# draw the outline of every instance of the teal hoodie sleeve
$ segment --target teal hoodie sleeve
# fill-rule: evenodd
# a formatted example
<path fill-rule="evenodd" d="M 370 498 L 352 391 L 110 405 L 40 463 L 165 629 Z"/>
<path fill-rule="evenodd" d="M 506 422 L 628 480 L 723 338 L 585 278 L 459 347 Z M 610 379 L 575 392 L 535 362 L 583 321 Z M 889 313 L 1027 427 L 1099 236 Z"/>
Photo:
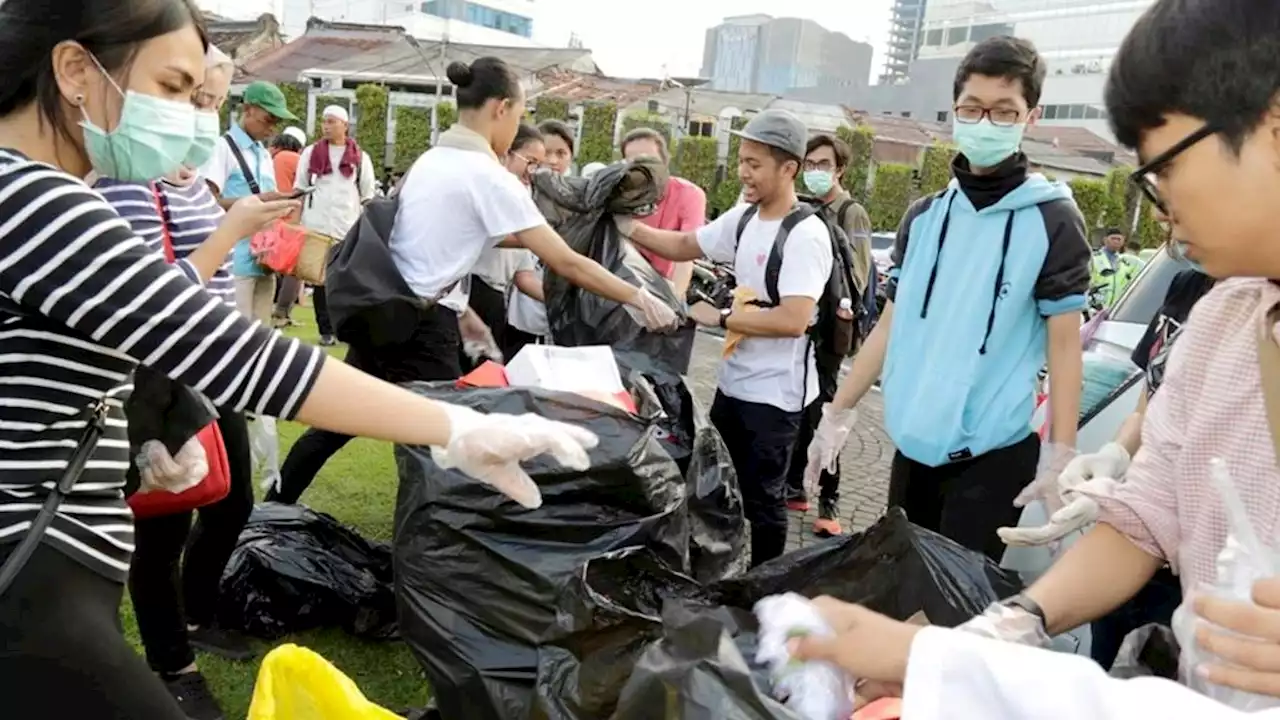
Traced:
<path fill-rule="evenodd" d="M 1045 224 L 1048 246 L 1035 288 L 1035 296 L 1041 315 L 1045 317 L 1081 311 L 1086 305 L 1086 298 L 1089 286 L 1091 253 L 1088 243 L 1083 217 L 1073 199 L 1063 198 L 1041 204 L 1040 209 Z"/>

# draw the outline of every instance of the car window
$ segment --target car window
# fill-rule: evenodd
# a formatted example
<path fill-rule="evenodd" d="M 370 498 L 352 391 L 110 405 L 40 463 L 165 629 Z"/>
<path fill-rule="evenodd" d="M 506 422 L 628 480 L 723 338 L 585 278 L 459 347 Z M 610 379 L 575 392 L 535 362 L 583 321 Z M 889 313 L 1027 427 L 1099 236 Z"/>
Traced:
<path fill-rule="evenodd" d="M 1108 313 L 1108 319 L 1112 321 L 1146 325 L 1154 318 L 1162 304 L 1174 277 L 1180 272 L 1191 267 L 1185 260 L 1177 259 L 1162 251 L 1157 253 L 1148 261 L 1143 269 Z"/>
<path fill-rule="evenodd" d="M 1083 387 L 1080 402 L 1080 422 L 1084 424 L 1109 404 L 1116 397 L 1141 379 L 1142 371 L 1128 358 L 1118 359 L 1095 353 L 1086 353 L 1083 360 Z"/>
<path fill-rule="evenodd" d="M 891 233 L 874 233 L 871 238 L 872 250 L 890 250 L 895 240 L 895 235 Z"/>

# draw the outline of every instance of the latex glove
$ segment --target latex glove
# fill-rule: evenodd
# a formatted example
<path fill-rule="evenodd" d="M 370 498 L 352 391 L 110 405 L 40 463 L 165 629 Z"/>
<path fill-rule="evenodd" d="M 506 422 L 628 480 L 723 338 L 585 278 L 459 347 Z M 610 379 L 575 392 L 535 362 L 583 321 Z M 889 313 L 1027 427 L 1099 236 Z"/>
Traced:
<path fill-rule="evenodd" d="M 836 472 L 837 461 L 851 431 L 858 419 L 856 408 L 837 409 L 827 402 L 822 409 L 822 417 L 807 451 L 807 462 L 803 478 L 806 494 L 813 495 L 817 493 L 821 474 L 824 470 L 832 473 Z"/>
<path fill-rule="evenodd" d="M 150 440 L 143 443 L 135 460 L 138 466 L 140 479 L 139 493 L 162 491 L 178 494 L 198 485 L 209 473 L 207 453 L 197 437 L 192 437 L 181 447 L 176 455 L 171 456 L 163 444 L 157 440 Z"/>
<path fill-rule="evenodd" d="M 1098 477 L 1080 484 L 1064 496 L 1065 505 L 1052 514 L 1044 526 L 1033 528 L 999 528 L 996 533 L 1006 545 L 1021 547 L 1038 547 L 1056 542 L 1077 531 L 1084 529 L 1097 522 L 1099 507 L 1092 495 L 1110 495 L 1119 481 L 1110 478 Z"/>
<path fill-rule="evenodd" d="M 451 435 L 447 448 L 431 447 L 433 459 L 443 469 L 455 468 L 494 488 L 526 508 L 538 508 L 542 501 L 538 487 L 518 463 L 545 453 L 549 454 L 566 467 L 581 471 L 589 466 L 588 450 L 598 445 L 598 437 L 588 430 L 535 415 L 482 414 L 461 406 L 441 404 L 451 422 Z"/>
<path fill-rule="evenodd" d="M 960 625 L 956 629 L 990 639 L 1021 644 L 1035 647 L 1046 648 L 1051 644 L 1051 639 L 1048 635 L 1040 618 L 1033 614 L 1022 609 L 994 603 L 981 614 Z"/>
<path fill-rule="evenodd" d="M 474 311 L 468 308 L 459 317 L 459 328 L 464 354 L 473 361 L 487 358 L 499 363 L 503 362 L 503 356 L 490 329 L 479 317 Z"/>
<path fill-rule="evenodd" d="M 1037 499 L 1043 500 L 1050 513 L 1055 512 L 1063 507 L 1063 502 L 1058 493 L 1058 480 L 1069 463 L 1077 455 L 1074 448 L 1056 443 L 1046 442 L 1041 445 L 1038 469 L 1035 479 L 1014 499 L 1014 506 L 1020 508 Z"/>
<path fill-rule="evenodd" d="M 632 236 L 637 222 L 633 216 L 616 214 L 613 217 L 616 228 L 621 235 L 628 238 Z"/>
<path fill-rule="evenodd" d="M 1095 478 L 1110 478 L 1116 480 L 1122 479 L 1130 464 L 1131 458 L 1127 450 L 1116 442 L 1106 443 L 1097 453 L 1078 455 L 1068 463 L 1059 477 L 1060 494 L 1064 495 L 1078 486 Z"/>
<path fill-rule="evenodd" d="M 809 637 L 830 641 L 837 637 L 813 602 L 797 594 L 787 593 L 767 597 L 756 603 L 753 610 L 760 623 L 755 661 L 768 666 L 774 682 L 773 694 L 802 719 L 827 720 L 834 718 L 848 718 L 854 709 L 851 700 L 852 683 L 846 674 L 835 664 L 821 660 L 806 662 L 793 659 L 788 642 L 797 637 Z"/>
<path fill-rule="evenodd" d="M 631 316 L 648 330 L 658 332 L 674 330 L 681 321 L 674 310 L 661 300 L 644 288 L 638 288 L 636 294 L 626 307 Z"/>

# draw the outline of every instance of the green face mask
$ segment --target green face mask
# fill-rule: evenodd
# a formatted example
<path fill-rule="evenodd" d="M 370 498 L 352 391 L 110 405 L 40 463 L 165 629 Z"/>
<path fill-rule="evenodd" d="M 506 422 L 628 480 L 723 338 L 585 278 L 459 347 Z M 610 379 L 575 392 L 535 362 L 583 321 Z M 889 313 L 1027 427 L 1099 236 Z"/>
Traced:
<path fill-rule="evenodd" d="M 85 147 L 93 169 L 99 176 L 130 182 L 147 182 L 155 180 L 179 168 L 191 149 L 195 130 L 195 109 L 189 102 L 168 100 L 131 91 L 123 91 L 99 64 L 103 74 L 124 99 L 119 120 L 114 130 L 106 131 L 92 122 L 82 108 Z"/>
<path fill-rule="evenodd" d="M 219 116 L 216 112 L 196 111 L 195 116 L 194 134 L 193 141 L 183 164 L 193 169 L 203 166 L 212 156 L 221 137 L 220 122 Z"/>

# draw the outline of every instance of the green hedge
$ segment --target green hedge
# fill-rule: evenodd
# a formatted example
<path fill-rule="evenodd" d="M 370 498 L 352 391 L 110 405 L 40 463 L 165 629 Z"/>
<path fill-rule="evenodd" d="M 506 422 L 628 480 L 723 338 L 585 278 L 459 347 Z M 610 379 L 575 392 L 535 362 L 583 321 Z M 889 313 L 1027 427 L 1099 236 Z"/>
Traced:
<path fill-rule="evenodd" d="M 738 172 L 739 150 L 742 138 L 730 134 L 727 154 L 724 164 L 718 173 L 721 178 L 717 184 L 714 191 L 708 195 L 708 209 L 721 213 L 731 208 L 736 204 L 742 189 L 741 181 Z M 731 130 L 741 130 L 747 122 L 746 118 L 736 117 L 731 120 Z"/>
<path fill-rule="evenodd" d="M 295 83 L 283 83 L 278 85 L 285 97 L 287 107 L 299 120 L 289 123 L 305 130 L 305 126 L 307 115 L 307 105 L 308 91 L 305 85 Z M 319 105 L 317 109 L 322 109 L 324 105 Z"/>
<path fill-rule="evenodd" d="M 1158 248 L 1168 239 L 1168 232 L 1160 224 L 1155 217 L 1154 208 L 1144 197 L 1141 201 L 1140 212 L 1136 238 L 1143 248 Z"/>
<path fill-rule="evenodd" d="M 406 106 L 397 106 L 395 110 L 396 128 L 394 147 L 394 155 L 393 170 L 398 173 L 407 172 L 417 158 L 430 147 L 430 138 L 431 124 L 429 108 Z"/>
<path fill-rule="evenodd" d="M 437 130 L 441 133 L 451 128 L 457 121 L 457 112 L 456 107 L 453 103 L 447 102 L 442 102 L 437 106 L 436 117 Z"/>
<path fill-rule="evenodd" d="M 1113 208 L 1112 199 L 1109 193 L 1108 183 L 1104 180 L 1084 178 L 1074 178 L 1069 183 L 1076 203 L 1084 218 L 1087 233 L 1092 240 L 1093 235 L 1102 225 Z"/>
<path fill-rule="evenodd" d="M 388 110 L 389 94 L 384 86 L 369 84 L 363 84 L 356 89 L 356 103 L 358 110 L 358 121 L 356 125 L 355 138 L 362 149 L 369 154 L 376 174 L 381 175 L 386 163 L 387 114 Z"/>
<path fill-rule="evenodd" d="M 952 162 L 956 154 L 956 150 L 954 146 L 935 143 L 924 151 L 920 171 L 920 195 L 928 195 L 936 193 L 946 188 L 952 177 Z"/>
<path fill-rule="evenodd" d="M 331 105 L 337 105 L 347 109 L 349 114 L 351 109 L 351 104 L 350 100 L 344 97 L 321 95 L 316 97 L 316 116 L 314 120 L 314 126 L 311 136 L 314 140 L 322 135 L 323 109 Z M 305 105 L 302 114 L 295 113 L 304 123 L 306 118 Z"/>
<path fill-rule="evenodd" d="M 699 186 L 710 196 L 714 195 L 716 188 L 716 179 L 718 164 L 718 142 L 715 138 L 692 136 L 680 139 L 673 156 L 673 171 L 679 176 Z"/>
<path fill-rule="evenodd" d="M 622 130 L 623 137 L 631 131 L 641 127 L 653 129 L 663 136 L 670 148 L 673 141 L 671 124 L 660 115 L 646 112 L 632 112 L 623 117 Z"/>
<path fill-rule="evenodd" d="M 567 121 L 569 117 L 569 109 L 567 101 L 559 98 L 549 97 L 540 97 L 536 100 L 533 119 L 537 124 L 549 120 Z"/>
<path fill-rule="evenodd" d="M 894 163 L 883 163 L 876 168 L 868 209 L 874 231 L 896 231 L 914 197 L 914 175 L 916 168 L 910 165 Z"/>
<path fill-rule="evenodd" d="M 871 129 L 863 126 L 854 127 L 842 126 L 837 131 L 837 137 L 843 140 L 850 146 L 851 152 L 850 162 L 843 178 L 843 185 L 853 198 L 864 204 L 868 201 L 868 179 L 871 168 L 874 134 Z"/>
<path fill-rule="evenodd" d="M 594 162 L 610 163 L 614 160 L 614 133 L 618 107 L 612 102 L 590 104 L 584 107 L 582 115 L 582 127 L 576 161 L 580 168 Z"/>

